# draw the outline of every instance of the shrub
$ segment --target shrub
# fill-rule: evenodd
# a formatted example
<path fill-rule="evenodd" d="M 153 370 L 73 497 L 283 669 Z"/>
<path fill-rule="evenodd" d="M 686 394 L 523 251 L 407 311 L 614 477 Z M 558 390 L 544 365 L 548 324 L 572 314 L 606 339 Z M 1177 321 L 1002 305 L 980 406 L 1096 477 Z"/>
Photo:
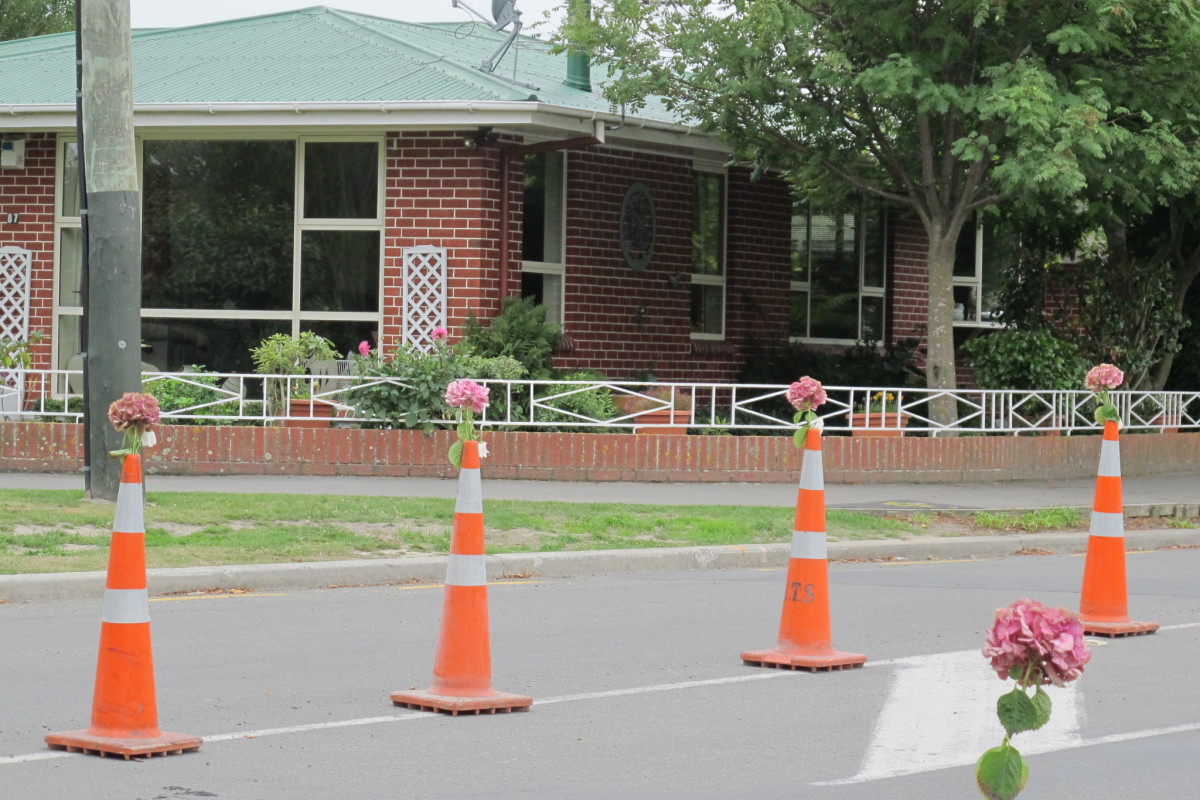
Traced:
<path fill-rule="evenodd" d="M 984 389 L 1035 390 L 1068 390 L 1081 388 L 1088 366 L 1074 343 L 1059 339 L 1044 329 L 1026 330 L 1004 329 L 971 340 L 964 346 L 971 359 L 977 385 Z"/>
<path fill-rule="evenodd" d="M 565 384 L 549 385 L 540 390 L 545 397 L 567 392 L 573 392 L 553 401 L 555 407 L 590 419 L 601 420 L 611 419 L 619 415 L 610 390 L 602 386 L 587 388 Z M 577 417 L 544 409 L 539 409 L 535 418 L 541 422 L 561 422 L 566 423 L 556 429 L 563 432 L 594 432 L 606 430 L 592 426 L 572 425 L 568 423 L 580 421 Z M 605 382 L 607 378 L 602 374 L 591 371 L 579 371 L 562 375 L 561 380 L 569 381 Z"/>
<path fill-rule="evenodd" d="M 546 322 L 545 309 L 531 298 L 507 298 L 502 305 L 500 314 L 491 320 L 486 327 L 481 325 L 472 313 L 466 321 L 464 340 L 470 352 L 483 357 L 510 356 L 521 364 L 530 378 L 539 380 L 551 378 L 553 354 L 561 339 L 560 326 Z"/>
<path fill-rule="evenodd" d="M 190 408 L 183 414 L 190 416 L 199 414 L 210 415 L 235 415 L 239 412 L 237 400 L 218 402 L 229 395 L 217 389 L 219 379 L 217 375 L 204 374 L 206 368 L 201 365 L 187 365 L 181 371 L 188 376 L 184 378 L 167 377 L 150 379 L 143 384 L 144 391 L 158 399 L 160 410 L 165 413 Z M 229 421 L 197 418 L 196 419 L 178 420 L 179 424 L 191 424 L 198 425 L 227 423 Z M 177 420 L 163 420 L 168 424 Z M 192 408 L 203 404 L 204 408 Z"/>

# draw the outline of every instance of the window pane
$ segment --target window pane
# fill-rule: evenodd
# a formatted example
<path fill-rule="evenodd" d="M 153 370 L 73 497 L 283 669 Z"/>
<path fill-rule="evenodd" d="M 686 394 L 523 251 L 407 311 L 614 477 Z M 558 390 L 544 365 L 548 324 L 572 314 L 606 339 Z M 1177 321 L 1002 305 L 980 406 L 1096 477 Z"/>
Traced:
<path fill-rule="evenodd" d="M 372 349 L 377 348 L 379 323 L 375 321 L 325 321 L 305 321 L 301 323 L 301 330 L 309 330 L 328 339 L 333 343 L 333 347 L 343 359 L 350 359 L 352 354 L 357 354 L 360 342 L 366 341 Z"/>
<path fill-rule="evenodd" d="M 377 209 L 379 147 L 377 142 L 307 142 L 304 146 L 304 217 L 310 219 L 374 219 L 378 216 Z"/>
<path fill-rule="evenodd" d="M 724 193 L 724 176 L 708 173 L 696 173 L 695 178 L 693 221 L 693 273 L 716 275 L 723 275 Z"/>
<path fill-rule="evenodd" d="M 55 364 L 58 369 L 69 369 L 68 363 L 72 357 L 82 352 L 81 339 L 81 317 L 74 315 L 59 315 L 58 320 L 58 328 L 55 343 L 57 351 L 55 358 Z"/>
<path fill-rule="evenodd" d="M 884 211 L 876 204 L 868 204 L 864 219 L 864 253 L 862 286 L 872 288 L 883 288 L 885 273 L 885 240 L 886 232 Z"/>
<path fill-rule="evenodd" d="M 342 311 L 377 312 L 379 308 L 380 233 L 376 231 L 356 231 L 326 230 L 322 231 L 303 231 L 301 241 L 301 309 L 308 311 Z"/>
<path fill-rule="evenodd" d="M 810 226 L 811 280 L 810 332 L 812 337 L 856 340 L 858 332 L 859 258 L 858 253 L 857 219 L 855 214 L 812 214 Z"/>
<path fill-rule="evenodd" d="M 76 142 L 64 143 L 62 171 L 62 192 L 61 215 L 65 217 L 78 217 L 80 213 L 78 147 Z"/>
<path fill-rule="evenodd" d="M 547 323 L 562 324 L 561 296 L 562 290 L 562 276 L 525 270 L 522 274 L 522 297 L 530 297 L 538 304 L 545 308 Z"/>
<path fill-rule="evenodd" d="M 563 158 L 561 153 L 528 154 L 524 159 L 522 259 L 526 261 L 553 263 L 562 263 L 563 241 L 562 223 L 563 205 Z"/>
<path fill-rule="evenodd" d="M 724 287 L 718 286 L 691 284 L 691 329 L 693 333 L 719 334 L 723 333 Z"/>
<path fill-rule="evenodd" d="M 809 240 L 809 205 L 807 201 L 794 203 L 791 233 L 792 244 L 791 255 L 792 281 L 805 282 L 809 280 L 809 254 L 808 250 Z"/>
<path fill-rule="evenodd" d="M 862 341 L 879 342 L 883 340 L 884 332 L 884 303 L 882 297 L 870 296 L 864 296 L 861 300 L 862 305 L 860 338 Z"/>
<path fill-rule="evenodd" d="M 789 337 L 804 338 L 808 337 L 808 310 L 809 296 L 807 291 L 792 291 L 791 295 L 789 327 Z"/>
<path fill-rule="evenodd" d="M 282 141 L 149 141 L 144 144 L 143 227 L 143 306 L 164 308 L 281 310 L 291 308 L 294 207 L 294 142 Z"/>
<path fill-rule="evenodd" d="M 998 294 L 1001 288 L 1004 270 L 1015 266 L 1018 256 L 1018 244 L 1017 237 L 1008 233 L 992 219 L 986 219 L 984 226 L 984 234 L 982 259 L 981 320 L 990 320 L 998 303 Z"/>
<path fill-rule="evenodd" d="M 976 287 L 972 285 L 955 285 L 953 289 L 954 300 L 953 317 L 955 321 L 974 321 L 978 320 L 977 296 Z"/>
<path fill-rule="evenodd" d="M 956 277 L 963 277 L 972 278 L 976 276 L 976 251 L 977 227 L 972 220 L 963 226 L 956 244 L 953 274 Z"/>
<path fill-rule="evenodd" d="M 196 364 L 218 372 L 255 372 L 249 351 L 269 335 L 276 333 L 291 333 L 290 323 L 278 320 L 191 319 L 147 318 L 142 320 L 142 339 L 147 346 L 142 359 L 165 371 L 180 371 L 184 366 Z"/>
<path fill-rule="evenodd" d="M 58 303 L 62 306 L 82 306 L 81 284 L 82 266 L 82 229 L 65 227 L 60 229 L 59 240 L 59 268 Z"/>

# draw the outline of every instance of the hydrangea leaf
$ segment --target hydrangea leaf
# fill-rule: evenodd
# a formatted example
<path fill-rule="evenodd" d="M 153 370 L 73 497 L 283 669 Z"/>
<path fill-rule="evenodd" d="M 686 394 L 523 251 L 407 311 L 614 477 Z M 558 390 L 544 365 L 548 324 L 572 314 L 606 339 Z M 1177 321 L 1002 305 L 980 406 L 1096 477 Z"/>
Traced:
<path fill-rule="evenodd" d="M 462 459 L 463 443 L 460 441 L 456 441 L 449 447 L 448 457 L 451 464 L 456 468 L 461 468 Z"/>
<path fill-rule="evenodd" d="M 1005 729 L 1011 734 L 1031 730 L 1037 727 L 1038 713 L 1037 707 L 1032 699 L 1021 690 L 1015 688 L 1013 691 L 1001 696 L 997 703 L 997 714 Z"/>
<path fill-rule="evenodd" d="M 1035 723 L 1031 729 L 1036 730 L 1041 728 L 1049 721 L 1052 707 L 1050 695 L 1039 686 L 1031 700 L 1035 708 L 1036 714 Z"/>
<path fill-rule="evenodd" d="M 1011 800 L 1017 796 L 1024 787 L 1028 777 L 1028 766 L 1017 750 L 1010 745 L 1003 745 L 986 751 L 977 764 L 977 783 L 984 796 L 990 800 Z"/>

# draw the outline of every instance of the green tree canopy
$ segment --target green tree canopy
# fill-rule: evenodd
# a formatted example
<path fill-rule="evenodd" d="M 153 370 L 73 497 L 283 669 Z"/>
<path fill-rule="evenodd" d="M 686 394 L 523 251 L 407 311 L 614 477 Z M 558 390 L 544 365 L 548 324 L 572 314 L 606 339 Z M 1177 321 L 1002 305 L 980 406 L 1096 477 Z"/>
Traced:
<path fill-rule="evenodd" d="M 812 197 L 852 188 L 894 202 L 919 219 L 927 234 L 929 284 L 927 381 L 931 388 L 955 387 L 952 278 L 955 243 L 961 230 L 980 211 L 1003 200 L 1069 198 L 1088 187 L 1087 164 L 1120 168 L 1108 159 L 1118 150 L 1160 150 L 1164 157 L 1184 148 L 1170 122 L 1145 113 L 1128 125 L 1131 109 L 1119 101 L 1150 91 L 1194 65 L 1195 4 L 1189 0 L 1074 0 L 811 0 L 735 0 L 726 4 L 697 0 L 648 3 L 637 0 L 595 0 L 591 22 L 577 15 L 564 27 L 563 40 L 587 50 L 617 76 L 604 88 L 609 99 L 636 107 L 650 96 L 662 97 L 677 112 L 727 140 L 736 159 L 783 173 Z M 932 410 L 942 422 L 953 418 L 954 407 L 949 402 Z"/>
<path fill-rule="evenodd" d="M 75 0 L 0 0 L 0 41 L 25 38 L 74 30 Z"/>

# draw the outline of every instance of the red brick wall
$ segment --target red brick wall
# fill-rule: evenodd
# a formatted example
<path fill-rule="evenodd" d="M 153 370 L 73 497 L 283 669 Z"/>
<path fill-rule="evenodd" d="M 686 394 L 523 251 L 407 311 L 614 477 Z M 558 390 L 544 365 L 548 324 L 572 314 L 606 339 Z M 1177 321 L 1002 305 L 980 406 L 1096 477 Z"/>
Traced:
<path fill-rule="evenodd" d="M 43 332 L 48 338 L 35 349 L 34 368 L 50 368 L 50 337 L 52 326 L 54 232 L 55 152 L 56 140 L 53 134 L 29 133 L 25 141 L 25 169 L 0 168 L 0 246 L 20 246 L 33 252 L 29 330 Z M 19 223 L 7 223 L 9 213 L 20 214 Z"/>
<path fill-rule="evenodd" d="M 581 481 L 760 482 L 794 483 L 799 477 L 801 453 L 787 436 L 697 436 L 488 432 L 490 454 L 483 464 L 484 474 L 490 478 Z M 426 436 L 418 431 L 232 427 L 162 425 L 159 444 L 145 455 L 150 474 L 288 474 L 453 477 L 454 471 L 445 458 L 454 434 L 445 431 Z M 826 482 L 833 483 L 946 483 L 1015 480 L 1089 478 L 1095 475 L 1098 441 L 1097 436 L 921 438 L 897 438 L 828 436 L 824 441 Z M 0 471 L 75 472 L 82 466 L 82 425 L 0 421 Z M 1135 435 L 1123 437 L 1121 455 L 1124 475 L 1189 474 L 1200 460 L 1200 433 Z"/>

